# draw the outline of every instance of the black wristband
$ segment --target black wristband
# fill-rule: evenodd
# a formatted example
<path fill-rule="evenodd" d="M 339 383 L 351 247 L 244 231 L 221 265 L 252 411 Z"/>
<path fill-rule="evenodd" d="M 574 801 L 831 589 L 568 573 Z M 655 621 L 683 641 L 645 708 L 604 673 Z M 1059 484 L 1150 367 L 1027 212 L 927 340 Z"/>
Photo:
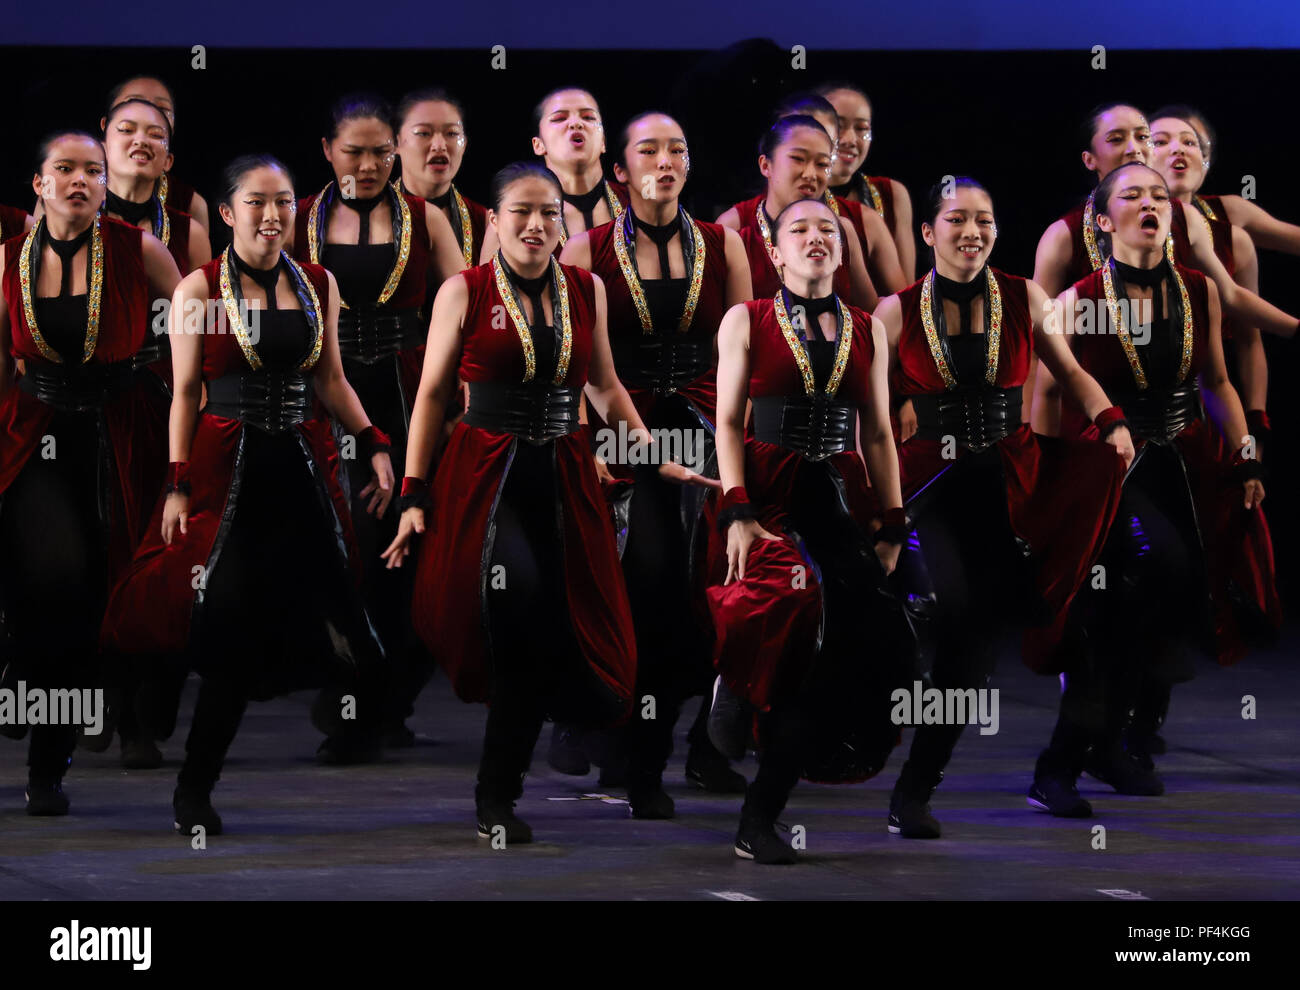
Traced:
<path fill-rule="evenodd" d="M 907 536 L 907 531 L 905 526 L 897 524 L 884 524 L 875 533 L 873 539 L 875 543 L 883 542 L 900 546 L 906 542 Z"/>
<path fill-rule="evenodd" d="M 757 518 L 752 503 L 745 502 L 733 505 L 721 511 L 717 518 L 717 526 L 720 531 L 725 533 L 731 524 L 737 521 L 752 520 Z"/>
<path fill-rule="evenodd" d="M 1111 421 L 1103 428 L 1099 432 L 1100 439 L 1105 440 L 1118 428 L 1123 427 L 1130 430 L 1130 422 L 1125 418 L 1119 418 Z"/>
<path fill-rule="evenodd" d="M 1237 482 L 1243 483 L 1250 480 L 1266 481 L 1266 468 L 1259 460 L 1249 459 L 1234 463 L 1232 470 L 1232 475 Z"/>
<path fill-rule="evenodd" d="M 411 494 L 400 495 L 398 500 L 399 506 L 399 515 L 410 508 L 419 508 L 423 510 L 427 510 L 430 504 L 429 493 L 427 489 L 417 493 Z"/>
<path fill-rule="evenodd" d="M 165 488 L 164 493 L 168 495 L 175 493 L 179 493 L 188 497 L 192 495 L 191 483 L 187 480 L 183 480 L 173 483 L 168 483 Z"/>

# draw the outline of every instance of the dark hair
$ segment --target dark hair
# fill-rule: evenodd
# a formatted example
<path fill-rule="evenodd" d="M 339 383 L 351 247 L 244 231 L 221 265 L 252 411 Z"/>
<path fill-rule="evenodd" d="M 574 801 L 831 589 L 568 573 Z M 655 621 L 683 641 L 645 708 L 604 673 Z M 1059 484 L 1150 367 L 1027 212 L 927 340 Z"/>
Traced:
<path fill-rule="evenodd" d="M 1140 109 L 1135 105 L 1124 100 L 1096 105 L 1090 112 L 1088 116 L 1080 125 L 1078 133 L 1079 146 L 1081 150 L 1092 151 L 1092 143 L 1099 120 L 1105 113 L 1120 107 L 1129 107 L 1136 110 Z"/>
<path fill-rule="evenodd" d="M 1214 145 L 1217 140 L 1217 134 L 1205 115 L 1195 107 L 1184 104 L 1165 105 L 1153 113 L 1149 119 L 1153 120 L 1167 117 L 1183 120 L 1191 124 L 1197 135 L 1203 157 L 1209 158 Z M 1200 133 L 1203 128 L 1204 134 Z"/>
<path fill-rule="evenodd" d="M 444 102 L 453 106 L 463 121 L 465 115 L 462 103 L 456 98 L 440 87 L 428 87 L 406 93 L 398 103 L 393 118 L 395 132 L 399 131 L 404 127 L 407 118 L 415 106 L 423 102 Z"/>
<path fill-rule="evenodd" d="M 813 117 L 805 114 L 796 113 L 778 118 L 760 139 L 759 153 L 765 157 L 770 158 L 777 147 L 786 141 L 794 130 L 803 127 L 807 127 L 822 132 L 834 148 L 834 142 L 822 124 Z"/>
<path fill-rule="evenodd" d="M 278 159 L 271 155 L 263 153 L 241 155 L 231 161 L 224 170 L 219 203 L 231 206 L 234 195 L 248 173 L 258 168 L 266 167 L 276 169 L 284 173 L 292 189 L 294 180 L 288 168 Z"/>
<path fill-rule="evenodd" d="M 165 112 L 154 103 L 141 97 L 131 97 L 117 103 L 115 106 L 111 107 L 106 115 L 104 132 L 106 137 L 108 127 L 112 122 L 116 113 L 132 104 L 139 104 L 149 107 L 158 113 L 161 117 L 166 134 L 166 147 L 170 150 L 173 139 L 173 133 L 171 124 Z"/>
<path fill-rule="evenodd" d="M 553 89 L 541 98 L 535 106 L 532 115 L 533 131 L 535 135 L 540 134 L 540 124 L 544 115 L 547 102 L 559 93 L 569 91 L 581 91 L 593 96 L 593 100 L 599 105 L 595 98 L 595 94 L 585 87 L 576 85 L 564 85 Z"/>
<path fill-rule="evenodd" d="M 1150 171 L 1159 178 L 1161 183 L 1167 185 L 1163 177 L 1159 172 L 1150 166 L 1140 162 L 1128 162 L 1114 169 L 1100 182 L 1095 194 L 1094 201 L 1096 214 L 1109 214 L 1109 202 L 1120 173 L 1131 167 L 1140 167 Z"/>
<path fill-rule="evenodd" d="M 664 111 L 652 109 L 644 111 L 629 119 L 623 126 L 620 132 L 616 146 L 613 150 L 613 157 L 624 169 L 628 168 L 626 153 L 626 148 L 630 138 L 631 129 L 639 122 L 651 116 L 663 116 L 680 125 L 672 115 Z"/>
<path fill-rule="evenodd" d="M 958 176 L 945 176 L 942 180 L 931 187 L 926 198 L 926 211 L 922 219 L 932 227 L 937 216 L 943 209 L 943 205 L 950 198 L 943 195 L 949 187 L 954 191 L 959 188 L 971 188 L 979 190 L 989 196 L 991 202 L 992 198 L 988 191 L 980 182 L 968 176 L 960 175 Z"/>
<path fill-rule="evenodd" d="M 833 217 L 837 216 L 824 199 L 806 197 L 792 202 L 782 209 L 773 220 L 772 238 L 774 244 L 778 240 L 781 227 L 781 220 L 790 209 L 804 203 L 812 203 L 817 204 L 824 208 Z"/>
<path fill-rule="evenodd" d="M 846 90 L 854 92 L 861 96 L 869 105 L 873 106 L 872 102 L 866 91 L 856 84 L 842 80 L 830 80 L 815 87 L 812 92 L 821 97 L 828 99 L 830 93 L 841 90 Z"/>
<path fill-rule="evenodd" d="M 49 155 L 53 144 L 66 137 L 87 138 L 99 146 L 104 157 L 106 166 L 106 154 L 100 137 L 88 131 L 77 128 L 67 128 L 50 132 L 39 142 L 36 156 L 34 172 L 38 174 Z"/>
<path fill-rule="evenodd" d="M 521 179 L 532 178 L 541 179 L 553 185 L 562 198 L 563 188 L 557 176 L 543 164 L 530 161 L 518 161 L 506 165 L 495 174 L 491 182 L 489 197 L 493 210 L 499 212 L 504 193 L 508 186 Z"/>
<path fill-rule="evenodd" d="M 174 114 L 176 101 L 173 89 L 167 81 L 157 76 L 146 74 L 131 76 L 121 81 L 112 88 L 109 93 L 107 112 L 112 110 L 121 99 L 123 93 L 127 88 L 129 83 L 143 79 L 149 79 L 162 85 L 171 100 Z"/>
<path fill-rule="evenodd" d="M 392 110 L 389 104 L 381 97 L 372 93 L 349 93 L 339 99 L 331 108 L 327 136 L 327 140 L 332 141 L 337 138 L 340 127 L 347 121 L 376 118 L 391 129 L 396 137 Z"/>
<path fill-rule="evenodd" d="M 816 113 L 828 113 L 833 117 L 837 117 L 834 104 L 819 93 L 815 93 L 810 89 L 803 89 L 796 93 L 790 93 L 782 97 L 772 109 L 772 118 L 788 117 L 797 113 L 805 114 L 810 117 Z"/>

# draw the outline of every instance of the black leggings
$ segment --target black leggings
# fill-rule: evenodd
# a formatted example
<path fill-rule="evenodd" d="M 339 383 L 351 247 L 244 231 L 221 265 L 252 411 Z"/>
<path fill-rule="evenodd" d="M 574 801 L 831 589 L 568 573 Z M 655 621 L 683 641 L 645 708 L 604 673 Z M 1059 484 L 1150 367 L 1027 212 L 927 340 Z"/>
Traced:
<path fill-rule="evenodd" d="M 353 458 L 341 461 L 348 482 L 352 520 L 363 569 L 362 596 L 387 656 L 382 686 L 383 721 L 398 724 L 413 713 L 414 700 L 434 673 L 433 659 L 417 638 L 410 618 L 415 568 L 386 568 L 380 556 L 396 536 L 400 515 L 396 493 L 382 520 L 365 511 L 370 495 L 364 501 L 358 494 L 372 479 L 371 465 L 358 448 Z M 392 439 L 391 459 L 400 483 L 400 472 L 405 459 L 407 429 L 396 356 L 369 365 L 346 360 L 345 371 L 371 421 Z"/>
<path fill-rule="evenodd" d="M 759 718 L 760 766 L 746 798 L 746 811 L 771 820 L 783 809 L 796 782 L 814 767 L 822 771 L 842 765 L 845 758 L 864 761 L 877 770 L 892 746 L 897 733 L 889 718 L 889 692 L 907 680 L 912 668 L 910 635 L 898 616 L 885 608 L 880 593 L 885 579 L 872 545 L 842 507 L 827 466 L 818 464 L 803 465 L 788 519 L 819 571 L 823 600 L 823 632 L 821 648 L 799 690 Z M 854 755 L 837 742 L 851 738 Z M 853 768 L 866 769 L 861 762 L 852 762 Z"/>
<path fill-rule="evenodd" d="M 493 681 L 478 778 L 480 798 L 510 802 L 522 795 L 522 785 L 542 724 L 548 716 L 578 723 L 610 723 L 619 717 L 623 706 L 586 665 L 573 632 L 565 586 L 552 444 L 536 446 L 518 440 L 494 519 L 495 534 L 487 578 L 487 613 Z"/>
<path fill-rule="evenodd" d="M 374 685 L 381 658 L 361 604 L 335 545 L 335 536 L 294 433 L 272 436 L 245 426 L 244 463 L 234 517 L 206 582 L 205 602 L 191 637 L 191 660 L 203 678 L 180 780 L 185 786 L 206 792 L 215 782 L 248 700 L 263 700 L 294 690 L 342 678 L 359 685 L 353 731 L 370 731 L 380 715 Z"/>
<path fill-rule="evenodd" d="M 1065 674 L 1060 713 L 1050 743 L 1039 759 L 1039 773 L 1060 773 L 1078 777 L 1089 745 L 1111 753 L 1119 748 L 1121 735 L 1134 708 L 1144 713 L 1144 729 L 1152 732 L 1164 716 L 1172 684 L 1190 677 L 1192 651 L 1204 631 L 1200 627 L 1208 613 L 1203 570 L 1190 502 L 1177 460 L 1166 449 L 1149 449 L 1127 483 L 1101 559 L 1107 581 L 1104 589 L 1085 588 L 1077 605 L 1093 649 Z"/>
<path fill-rule="evenodd" d="M 45 434 L 54 442 L 42 441 L 7 490 L 0 494 L 0 607 L 8 643 L 0 668 L 9 667 L 8 681 L 25 680 L 31 689 L 82 688 L 95 686 L 101 673 L 96 642 L 107 596 L 107 529 L 100 519 L 99 500 L 101 464 L 99 413 L 56 412 Z M 28 763 L 32 778 L 60 780 L 69 765 L 76 738 L 76 726 L 32 726 Z"/>
<path fill-rule="evenodd" d="M 933 663 L 928 686 L 945 690 L 986 689 L 995 666 L 997 638 L 1008 625 L 1025 620 L 1034 610 L 1037 594 L 1030 584 L 1031 566 L 1020 549 L 1010 525 L 1006 503 L 1006 488 L 997 448 L 967 456 L 949 469 L 953 476 L 939 479 L 932 501 L 918 514 L 916 537 L 935 602 L 935 610 L 928 622 L 933 638 Z M 929 724 L 915 727 L 909 754 L 897 784 L 898 791 L 925 798 L 938 786 L 964 729 L 964 724 Z M 907 547 L 903 554 L 917 553 L 917 548 Z"/>

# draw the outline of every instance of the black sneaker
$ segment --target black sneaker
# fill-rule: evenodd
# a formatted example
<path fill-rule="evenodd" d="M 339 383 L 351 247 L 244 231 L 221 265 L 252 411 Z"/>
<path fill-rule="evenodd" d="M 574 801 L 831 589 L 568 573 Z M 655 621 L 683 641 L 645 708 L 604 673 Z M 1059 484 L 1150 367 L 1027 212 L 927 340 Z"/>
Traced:
<path fill-rule="evenodd" d="M 1117 793 L 1134 796 L 1161 796 L 1164 792 L 1164 783 L 1153 768 L 1147 769 L 1131 754 L 1113 750 L 1103 753 L 1094 750 L 1090 754 L 1084 770 L 1092 777 L 1113 787 Z"/>
<path fill-rule="evenodd" d="M 210 795 L 187 791 L 177 788 L 173 798 L 174 819 L 173 828 L 187 839 L 191 837 L 195 826 L 201 826 L 207 836 L 222 834 L 222 820 L 210 804 Z"/>
<path fill-rule="evenodd" d="M 709 740 L 720 754 L 733 761 L 738 761 L 744 758 L 749 738 L 749 711 L 744 702 L 729 691 L 720 676 L 715 680 L 707 726 Z"/>
<path fill-rule="evenodd" d="M 120 761 L 123 768 L 130 769 L 157 769 L 163 765 L 163 754 L 152 739 L 144 738 L 127 740 L 124 736 L 121 740 L 121 750 Z"/>
<path fill-rule="evenodd" d="M 776 833 L 774 823 L 743 814 L 734 845 L 736 855 L 741 858 L 752 860 L 757 863 L 771 865 L 793 865 L 799 861 L 795 850 L 781 840 Z"/>
<path fill-rule="evenodd" d="M 1056 817 L 1073 818 L 1088 818 L 1092 816 L 1092 809 L 1090 803 L 1080 795 L 1072 780 L 1067 777 L 1058 775 L 1047 775 L 1034 778 L 1034 782 L 1027 794 L 1027 801 L 1032 807 L 1049 813 Z"/>
<path fill-rule="evenodd" d="M 629 788 L 628 794 L 631 817 L 655 821 L 675 818 L 675 805 L 672 799 L 664 790 L 661 785 L 644 788 Z"/>
<path fill-rule="evenodd" d="M 382 742 L 383 747 L 397 749 L 414 747 L 416 740 L 416 734 L 403 722 L 398 721 L 383 729 Z"/>
<path fill-rule="evenodd" d="M 906 838 L 933 839 L 941 838 L 941 825 L 931 813 L 930 805 L 925 801 L 895 790 L 891 798 L 890 813 L 888 819 L 888 831 L 893 834 L 899 834 Z"/>
<path fill-rule="evenodd" d="M 377 737 L 370 733 L 344 732 L 326 738 L 320 745 L 316 753 L 317 763 L 328 766 L 341 766 L 358 765 L 378 762 L 381 756 L 381 748 Z"/>
<path fill-rule="evenodd" d="M 494 838 L 494 829 L 499 826 L 504 827 L 506 844 L 525 844 L 533 842 L 533 833 L 531 827 L 514 814 L 514 802 L 477 801 L 477 833 L 479 838 L 490 839 Z"/>
<path fill-rule="evenodd" d="M 30 779 L 25 793 L 27 814 L 31 816 L 63 816 L 69 813 L 70 803 L 61 786 L 61 780 L 36 780 Z"/>
<path fill-rule="evenodd" d="M 578 734 L 570 728 L 557 722 L 554 726 L 548 754 L 548 764 L 559 773 L 575 776 L 584 776 L 590 773 L 591 763 L 582 746 Z"/>
<path fill-rule="evenodd" d="M 685 767 L 685 777 L 689 786 L 712 793 L 723 794 L 744 794 L 747 786 L 746 778 L 730 766 L 725 756 L 710 744 L 702 744 L 689 749 Z"/>

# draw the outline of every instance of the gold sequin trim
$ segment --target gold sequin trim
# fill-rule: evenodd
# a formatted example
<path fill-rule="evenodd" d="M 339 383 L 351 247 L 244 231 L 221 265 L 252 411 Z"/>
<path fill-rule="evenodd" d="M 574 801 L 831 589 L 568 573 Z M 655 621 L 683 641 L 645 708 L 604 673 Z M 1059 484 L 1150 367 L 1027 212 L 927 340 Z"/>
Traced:
<path fill-rule="evenodd" d="M 924 334 L 935 365 L 946 388 L 954 388 L 958 383 L 944 356 L 942 346 L 933 316 L 933 287 L 935 272 L 932 268 L 922 283 L 920 310 Z M 1000 287 L 991 270 L 986 265 L 985 276 L 989 292 L 989 307 L 987 337 L 987 354 L 985 380 L 990 385 L 996 385 L 999 363 L 1003 309 Z"/>
<path fill-rule="evenodd" d="M 90 262 L 87 311 L 87 325 L 84 342 L 82 363 L 88 363 L 95 352 L 100 325 L 104 267 L 104 253 L 101 229 L 101 217 L 97 214 L 93 220 L 90 244 Z M 46 342 L 38 327 L 33 304 L 33 289 L 31 281 L 31 255 L 45 221 L 42 216 L 25 238 L 19 257 L 19 279 L 23 311 L 29 334 L 43 358 L 54 363 L 64 363 L 62 356 Z"/>
<path fill-rule="evenodd" d="M 404 195 L 397 188 L 393 188 L 396 207 L 395 221 L 400 228 L 396 261 L 375 305 L 383 306 L 392 298 L 405 272 L 410 254 L 412 219 L 410 208 Z M 308 217 L 308 241 L 310 262 L 319 265 L 322 246 L 322 231 L 318 225 L 321 219 L 319 211 L 326 194 L 335 183 L 331 182 L 314 198 Z M 349 304 L 340 297 L 340 306 L 345 309 L 350 308 Z"/>
<path fill-rule="evenodd" d="M 823 200 L 829 207 L 837 217 L 842 215 L 836 199 L 829 188 L 824 193 Z"/>
<path fill-rule="evenodd" d="M 222 255 L 219 273 L 219 288 L 230 328 L 248 363 L 253 370 L 259 370 L 263 364 L 242 318 L 238 301 L 233 290 L 230 260 L 233 248 L 229 246 Z M 309 371 L 317 362 L 322 352 L 326 315 L 322 310 L 319 298 L 310 279 L 299 264 L 282 251 L 281 258 L 288 266 L 291 273 L 305 289 L 313 309 L 313 348 L 298 368 L 302 371 Z"/>
<path fill-rule="evenodd" d="M 1094 226 L 1095 214 L 1095 191 L 1089 194 L 1085 206 L 1082 220 L 1083 236 L 1089 260 L 1093 271 L 1100 269 L 1104 262 L 1097 240 L 1096 231 Z"/>
<path fill-rule="evenodd" d="M 654 328 L 641 280 L 628 250 L 625 227 L 625 223 L 616 223 L 614 229 L 614 248 L 623 275 L 640 321 L 644 334 L 653 334 Z M 694 250 L 690 284 L 683 312 L 678 322 L 677 332 L 684 333 L 691 327 L 701 292 L 706 255 L 704 240 L 696 222 L 682 208 L 680 216 L 693 233 Z M 667 278 L 669 273 L 664 272 L 662 277 Z"/>
<path fill-rule="evenodd" d="M 533 380 L 536 370 L 536 361 L 530 328 L 518 303 L 514 288 L 500 262 L 501 254 L 500 249 L 491 261 L 496 288 L 516 329 L 524 355 L 525 371 L 522 382 L 526 383 Z M 553 383 L 559 385 L 563 383 L 567 375 L 571 357 L 573 340 L 567 280 L 562 267 L 552 257 L 550 269 L 554 294 L 553 304 L 561 327 L 560 351 Z M 539 320 L 543 314 L 534 314 Z"/>
<path fill-rule="evenodd" d="M 867 190 L 871 200 L 872 206 L 882 219 L 886 219 L 883 199 L 877 186 L 864 173 L 862 176 L 865 182 Z"/>
<path fill-rule="evenodd" d="M 785 307 L 782 291 L 778 291 L 774 297 L 775 316 L 782 333 L 800 371 L 805 392 L 809 397 L 815 394 L 815 379 L 807 351 L 793 327 Z M 824 391 L 828 397 L 835 397 L 848 364 L 851 351 L 853 329 L 851 316 L 847 306 L 834 296 L 840 323 L 835 362 Z"/>

